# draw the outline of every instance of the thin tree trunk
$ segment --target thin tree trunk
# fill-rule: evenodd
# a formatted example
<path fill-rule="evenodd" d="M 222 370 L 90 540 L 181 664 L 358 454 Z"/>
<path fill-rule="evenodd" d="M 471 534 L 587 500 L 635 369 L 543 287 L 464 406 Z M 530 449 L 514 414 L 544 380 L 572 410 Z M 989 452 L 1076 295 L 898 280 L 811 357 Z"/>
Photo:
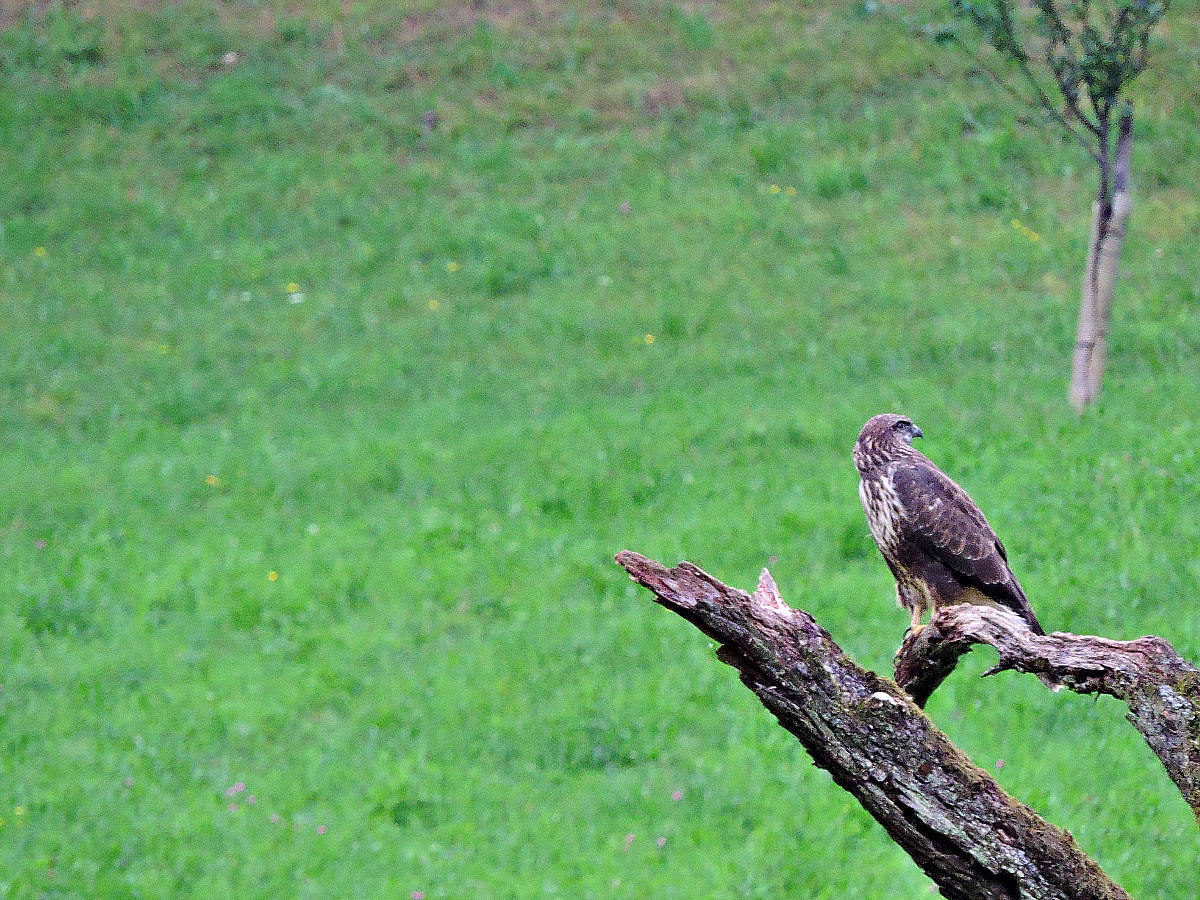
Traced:
<path fill-rule="evenodd" d="M 1107 339 L 1122 247 L 1131 206 L 1129 187 L 1132 139 L 1132 115 L 1126 112 L 1119 121 L 1115 163 L 1111 174 L 1112 184 L 1111 197 L 1107 196 L 1109 179 L 1107 153 L 1102 153 L 1101 194 L 1094 203 L 1087 261 L 1082 286 L 1082 296 L 1073 358 L 1069 400 L 1078 413 L 1098 397 L 1107 358 Z"/>
<path fill-rule="evenodd" d="M 1112 305 L 1119 268 L 1119 264 L 1131 206 L 1129 187 L 1132 139 L 1132 116 L 1127 112 L 1120 121 L 1113 180 L 1113 194 L 1107 230 L 1097 259 L 1096 314 L 1096 342 L 1087 371 L 1088 393 L 1092 401 L 1098 397 L 1107 357 L 1107 336 L 1109 329 Z"/>
<path fill-rule="evenodd" d="M 1097 307 L 1096 300 L 1097 264 L 1102 226 L 1103 204 L 1098 200 L 1093 203 L 1087 260 L 1082 283 L 1082 298 L 1078 317 L 1069 394 L 1070 404 L 1078 414 L 1094 399 L 1091 394 L 1088 374 L 1096 342 L 1097 327 L 1096 323 Z"/>
<path fill-rule="evenodd" d="M 1043 820 L 1036 812 L 1005 793 L 987 772 L 973 764 L 894 683 L 854 664 L 809 613 L 786 606 L 765 568 L 754 596 L 728 586 L 687 562 L 671 570 L 638 554 L 623 550 L 616 558 L 634 580 L 651 590 L 660 604 L 683 617 L 719 643 L 718 658 L 737 669 L 742 680 L 840 786 L 850 792 L 937 885 L 944 898 L 960 900 L 1128 900 L 1128 896 L 1076 844 L 1070 834 Z"/>

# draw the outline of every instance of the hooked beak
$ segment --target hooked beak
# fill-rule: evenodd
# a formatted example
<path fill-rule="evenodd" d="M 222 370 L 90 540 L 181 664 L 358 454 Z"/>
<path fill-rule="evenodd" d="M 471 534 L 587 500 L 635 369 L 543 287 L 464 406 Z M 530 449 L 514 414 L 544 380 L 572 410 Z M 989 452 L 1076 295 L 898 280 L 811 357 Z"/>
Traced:
<path fill-rule="evenodd" d="M 913 424 L 911 427 L 912 433 L 913 438 L 923 438 L 923 433 L 919 426 Z"/>

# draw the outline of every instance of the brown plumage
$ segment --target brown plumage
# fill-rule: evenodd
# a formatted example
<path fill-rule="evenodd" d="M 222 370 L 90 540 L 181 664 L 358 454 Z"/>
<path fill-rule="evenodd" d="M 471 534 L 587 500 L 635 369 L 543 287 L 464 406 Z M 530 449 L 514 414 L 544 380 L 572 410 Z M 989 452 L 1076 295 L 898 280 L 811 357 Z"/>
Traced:
<path fill-rule="evenodd" d="M 895 578 L 898 603 L 911 612 L 913 629 L 920 629 L 922 613 L 958 603 L 978 603 L 1004 608 L 1018 614 L 1037 635 L 1044 633 L 1009 565 L 1005 548 L 969 495 L 910 444 L 923 433 L 905 415 L 885 414 L 872 417 L 861 430 L 852 455 L 860 475 L 860 496 L 872 535 Z"/>

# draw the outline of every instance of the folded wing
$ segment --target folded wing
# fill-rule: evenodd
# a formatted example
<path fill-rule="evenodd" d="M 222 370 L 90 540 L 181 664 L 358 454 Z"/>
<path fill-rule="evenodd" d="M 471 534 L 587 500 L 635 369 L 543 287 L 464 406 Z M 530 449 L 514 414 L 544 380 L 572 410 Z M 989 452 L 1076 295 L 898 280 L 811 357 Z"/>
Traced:
<path fill-rule="evenodd" d="M 894 487 L 904 512 L 900 524 L 907 538 L 945 566 L 966 586 L 974 587 L 990 599 L 1020 615 L 1035 633 L 1043 633 L 1023 591 L 1008 565 L 1006 550 L 988 523 L 983 513 L 966 492 L 932 464 L 907 463 L 896 468 L 893 473 Z"/>

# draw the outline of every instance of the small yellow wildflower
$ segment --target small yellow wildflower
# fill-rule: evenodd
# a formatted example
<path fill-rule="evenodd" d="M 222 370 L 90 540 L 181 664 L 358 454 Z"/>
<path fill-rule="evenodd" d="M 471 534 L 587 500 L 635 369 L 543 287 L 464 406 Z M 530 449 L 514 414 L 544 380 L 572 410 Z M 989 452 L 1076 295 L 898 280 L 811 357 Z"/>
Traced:
<path fill-rule="evenodd" d="M 169 354 L 170 350 L 170 345 L 165 343 L 158 345 L 158 353 L 161 355 L 165 355 Z"/>
<path fill-rule="evenodd" d="M 269 571 L 267 578 L 270 582 L 274 582 L 278 580 L 279 574 L 274 570 Z"/>
<path fill-rule="evenodd" d="M 644 343 L 648 346 L 653 344 L 656 340 L 655 335 L 648 333 L 644 335 Z"/>
<path fill-rule="evenodd" d="M 461 265 L 458 261 L 451 260 L 446 263 L 446 271 L 452 274 L 459 271 L 461 269 Z"/>
<path fill-rule="evenodd" d="M 430 311 L 437 311 L 440 306 L 440 302 L 435 298 L 428 300 L 428 307 Z"/>
<path fill-rule="evenodd" d="M 1018 219 L 1014 218 L 1011 223 L 1013 228 L 1021 233 L 1025 237 L 1032 242 L 1037 243 L 1040 239 L 1040 234 L 1024 224 Z"/>
<path fill-rule="evenodd" d="M 290 294 L 294 294 L 298 292 L 300 288 L 299 284 L 293 281 L 288 283 L 285 287 L 286 292 Z"/>
<path fill-rule="evenodd" d="M 34 248 L 34 253 L 37 257 L 42 258 L 46 257 L 47 251 L 45 247 L 39 245 Z"/>
<path fill-rule="evenodd" d="M 215 487 L 219 485 L 220 481 L 219 477 L 214 474 L 209 473 L 205 478 L 205 483 L 211 487 Z"/>
<path fill-rule="evenodd" d="M 784 193 L 788 196 L 796 196 L 798 192 L 794 186 L 788 186 L 784 189 Z"/>
<path fill-rule="evenodd" d="M 781 193 L 781 187 L 777 184 L 771 184 L 769 188 L 770 193 L 775 194 Z"/>
<path fill-rule="evenodd" d="M 25 815 L 26 811 L 26 807 L 22 805 L 16 805 L 13 810 L 14 815 L 18 817 Z"/>

